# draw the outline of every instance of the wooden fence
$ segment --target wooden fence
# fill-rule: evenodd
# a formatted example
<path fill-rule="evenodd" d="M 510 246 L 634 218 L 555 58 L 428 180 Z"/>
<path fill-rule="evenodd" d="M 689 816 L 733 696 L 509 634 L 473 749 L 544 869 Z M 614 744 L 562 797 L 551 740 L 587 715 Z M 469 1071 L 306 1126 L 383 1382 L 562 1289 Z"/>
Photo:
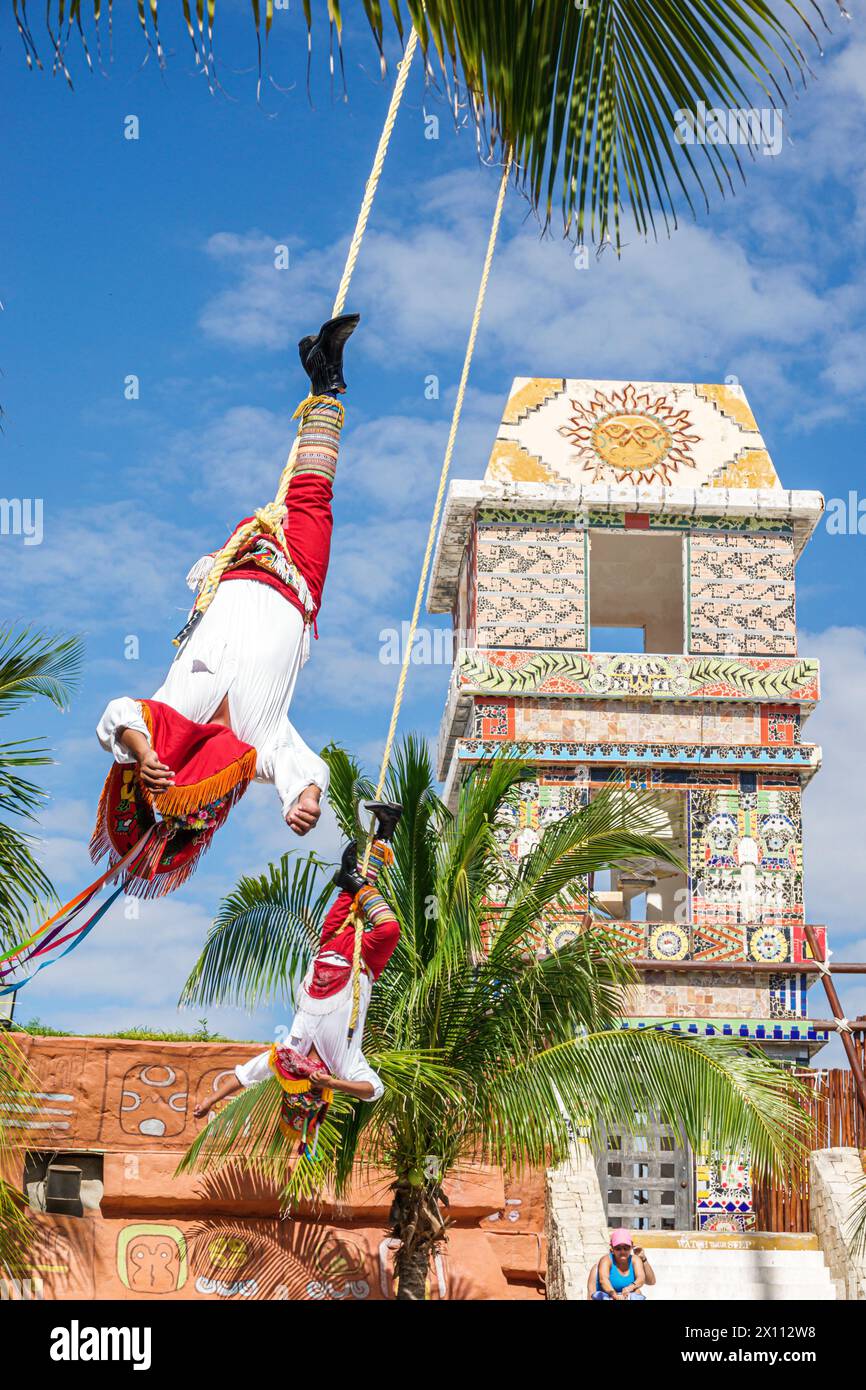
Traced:
<path fill-rule="evenodd" d="M 815 1126 L 811 1143 L 813 1149 L 836 1147 L 855 1147 L 866 1151 L 866 1118 L 859 1104 L 851 1071 L 836 1068 L 801 1073 L 799 1078 L 808 1088 L 810 1095 L 806 1102 L 806 1110 L 812 1116 Z M 801 1170 L 793 1174 L 788 1182 L 781 1183 L 777 1180 L 758 1180 L 752 1193 L 757 1230 L 777 1232 L 806 1232 L 810 1231 L 809 1212 L 808 1168 L 805 1163 Z M 862 1040 L 857 1050 L 863 1051 Z"/>

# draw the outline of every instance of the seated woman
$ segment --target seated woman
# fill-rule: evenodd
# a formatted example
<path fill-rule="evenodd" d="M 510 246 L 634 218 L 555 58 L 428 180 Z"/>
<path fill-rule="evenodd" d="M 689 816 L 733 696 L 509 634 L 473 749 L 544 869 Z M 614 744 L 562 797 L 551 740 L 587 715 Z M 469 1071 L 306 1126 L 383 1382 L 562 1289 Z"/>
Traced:
<path fill-rule="evenodd" d="M 593 1301 L 644 1301 L 645 1295 L 640 1292 L 646 1281 L 642 1261 L 634 1259 L 634 1245 L 630 1234 L 625 1228 L 617 1228 L 610 1236 L 610 1253 L 601 1257 L 596 1268 L 595 1290 L 590 1296 Z"/>
<path fill-rule="evenodd" d="M 356 842 L 350 841 L 343 853 L 341 867 L 334 880 L 341 891 L 324 920 L 319 950 L 300 988 L 297 1009 L 286 1045 L 276 1045 L 239 1067 L 194 1112 L 199 1119 L 207 1115 L 216 1103 L 275 1074 L 284 1086 L 307 1081 L 306 1090 L 322 1093 L 337 1090 L 361 1100 L 375 1101 L 384 1093 L 383 1083 L 364 1057 L 361 1045 L 372 986 L 387 965 L 399 939 L 399 925 L 390 907 L 374 887 L 380 868 L 394 857 L 389 845 L 403 809 L 394 803 L 367 803 L 378 819 L 366 877 L 358 872 Z M 354 906 L 366 919 L 361 944 L 360 995 L 356 1022 L 352 1028 L 353 1001 L 352 968 L 355 930 L 349 914 Z"/>
<path fill-rule="evenodd" d="M 632 1249 L 633 1258 L 638 1261 L 642 1266 L 644 1277 L 644 1286 L 648 1287 L 656 1285 L 656 1274 L 649 1260 L 646 1250 L 636 1245 Z M 598 1287 L 597 1278 L 599 1266 L 598 1260 L 591 1268 L 587 1280 L 587 1299 L 591 1300 Z"/>

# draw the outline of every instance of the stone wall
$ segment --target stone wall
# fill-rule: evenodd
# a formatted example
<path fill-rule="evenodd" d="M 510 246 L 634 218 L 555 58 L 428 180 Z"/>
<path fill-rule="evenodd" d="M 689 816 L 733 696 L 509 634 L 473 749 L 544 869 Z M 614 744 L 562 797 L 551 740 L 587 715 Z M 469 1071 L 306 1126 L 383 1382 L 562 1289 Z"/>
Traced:
<path fill-rule="evenodd" d="M 586 1300 L 588 1275 L 592 1267 L 609 1248 L 609 1236 L 600 1187 L 593 1159 L 585 1145 L 581 1144 L 572 1160 L 556 1169 L 548 1170 L 546 1177 L 547 1299 L 561 1301 Z"/>
<path fill-rule="evenodd" d="M 855 1207 L 866 1198 L 864 1168 L 859 1151 L 854 1148 L 834 1148 L 811 1152 L 810 1158 L 810 1224 L 817 1236 L 840 1297 L 849 1300 L 866 1300 L 866 1253 L 855 1256 L 850 1247 L 852 1236 L 850 1224 Z"/>

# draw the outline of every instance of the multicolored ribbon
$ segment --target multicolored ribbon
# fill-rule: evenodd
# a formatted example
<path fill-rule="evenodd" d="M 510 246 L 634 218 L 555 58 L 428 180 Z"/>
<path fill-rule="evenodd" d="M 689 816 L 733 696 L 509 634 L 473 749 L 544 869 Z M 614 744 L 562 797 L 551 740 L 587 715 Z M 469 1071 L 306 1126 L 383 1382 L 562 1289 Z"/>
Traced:
<path fill-rule="evenodd" d="M 97 896 L 105 884 L 120 875 L 145 852 L 156 830 L 153 826 L 128 852 L 125 856 L 66 904 L 23 943 L 0 955 L 0 980 L 48 951 L 55 952 L 68 941 L 66 948 L 43 962 L 29 975 L 0 989 L 0 997 L 23 988 L 43 969 L 68 954 L 79 945 L 98 923 L 124 889 L 122 882 L 98 910 L 72 931 L 61 935 Z"/>

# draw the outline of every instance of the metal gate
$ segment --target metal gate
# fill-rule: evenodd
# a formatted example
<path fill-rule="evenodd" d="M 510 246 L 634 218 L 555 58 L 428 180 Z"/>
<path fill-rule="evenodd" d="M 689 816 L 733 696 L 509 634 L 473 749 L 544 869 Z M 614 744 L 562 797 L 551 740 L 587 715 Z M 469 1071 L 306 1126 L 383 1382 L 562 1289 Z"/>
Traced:
<path fill-rule="evenodd" d="M 597 1157 L 597 1170 L 609 1228 L 621 1226 L 633 1230 L 691 1230 L 695 1225 L 694 1164 L 691 1150 L 669 1127 L 655 1123 L 646 1116 L 637 1116 L 637 1133 L 609 1133 L 605 1151 Z"/>

